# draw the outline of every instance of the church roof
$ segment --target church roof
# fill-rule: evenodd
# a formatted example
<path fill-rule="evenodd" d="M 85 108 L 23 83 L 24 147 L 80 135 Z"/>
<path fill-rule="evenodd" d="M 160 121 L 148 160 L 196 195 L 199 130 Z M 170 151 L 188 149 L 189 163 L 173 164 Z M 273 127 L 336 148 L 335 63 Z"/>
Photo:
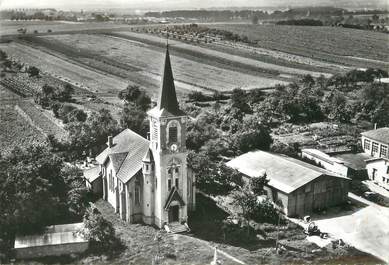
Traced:
<path fill-rule="evenodd" d="M 179 105 L 178 103 L 175 89 L 174 80 L 168 46 L 166 50 L 165 61 L 162 76 L 162 80 L 161 87 L 157 104 L 157 106 L 149 112 L 154 116 L 177 116 L 186 115 L 179 109 Z"/>
<path fill-rule="evenodd" d="M 100 177 L 100 167 L 98 166 L 94 166 L 94 167 L 86 169 L 83 172 L 83 176 L 91 183 Z"/>
<path fill-rule="evenodd" d="M 122 165 L 124 161 L 128 154 L 128 152 L 124 152 L 122 153 L 113 153 L 108 155 L 111 160 L 113 164 L 113 169 L 114 167 L 115 172 L 118 172 Z"/>
<path fill-rule="evenodd" d="M 129 129 L 125 129 L 120 133 L 113 138 L 113 147 L 108 147 L 96 157 L 97 163 L 103 164 L 109 157 L 111 160 L 117 177 L 124 183 L 128 182 L 142 167 L 142 160 L 148 152 L 149 148 L 149 141 L 136 133 Z"/>
<path fill-rule="evenodd" d="M 182 198 L 179 194 L 177 189 L 174 185 L 170 192 L 164 207 L 165 211 L 166 210 L 168 209 L 172 201 L 178 201 L 179 202 L 181 206 L 185 205 L 185 204 Z"/>
<path fill-rule="evenodd" d="M 149 162 L 154 162 L 153 154 L 152 153 L 151 149 L 149 149 L 146 153 L 144 157 L 143 158 L 143 162 L 147 162 L 151 163 Z"/>

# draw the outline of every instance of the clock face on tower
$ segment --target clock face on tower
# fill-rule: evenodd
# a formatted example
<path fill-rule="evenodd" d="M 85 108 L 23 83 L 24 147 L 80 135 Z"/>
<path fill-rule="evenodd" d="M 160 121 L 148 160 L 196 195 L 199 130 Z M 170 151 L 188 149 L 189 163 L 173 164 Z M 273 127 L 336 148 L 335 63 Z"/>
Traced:
<path fill-rule="evenodd" d="M 173 144 L 170 146 L 170 150 L 173 152 L 175 152 L 179 149 L 178 148 L 177 144 Z"/>

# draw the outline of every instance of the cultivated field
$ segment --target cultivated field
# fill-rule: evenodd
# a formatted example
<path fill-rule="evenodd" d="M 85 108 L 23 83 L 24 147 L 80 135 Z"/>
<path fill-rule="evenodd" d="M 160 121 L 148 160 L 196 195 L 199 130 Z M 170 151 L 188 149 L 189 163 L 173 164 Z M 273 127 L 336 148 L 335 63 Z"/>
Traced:
<path fill-rule="evenodd" d="M 44 38 L 51 41 L 55 45 L 57 41 L 74 48 L 84 50 L 89 49 L 89 51 L 94 53 L 125 64 L 134 68 L 133 72 L 128 69 L 127 74 L 129 79 L 137 83 L 142 83 L 142 81 L 159 83 L 160 75 L 162 71 L 164 56 L 164 50 L 149 44 L 103 35 L 72 34 L 74 35 L 59 35 L 45 36 Z M 259 74 L 257 76 L 236 72 L 200 62 L 200 60 L 190 60 L 182 57 L 172 52 L 171 60 L 177 86 L 179 89 L 190 90 L 194 89 L 199 90 L 203 89 L 225 91 L 229 91 L 236 87 L 253 88 L 270 87 L 277 83 L 282 83 L 282 81 L 276 79 L 264 77 Z M 158 90 L 153 90 L 154 95 Z"/>
<path fill-rule="evenodd" d="M 239 24 L 207 24 L 208 27 L 229 31 L 243 36 L 247 36 L 250 40 L 257 41 L 259 46 L 265 48 L 308 57 L 330 62 L 342 64 L 355 67 L 376 67 L 385 68 L 389 67 L 389 56 L 387 52 L 389 45 L 389 35 L 376 32 L 335 27 L 319 27 L 297 26 L 261 25 Z"/>
<path fill-rule="evenodd" d="M 125 88 L 128 84 L 125 80 L 105 75 L 101 73 L 91 70 L 68 61 L 64 58 L 58 57 L 38 49 L 25 45 L 13 42 L 6 44 L 0 44 L 0 49 L 4 50 L 11 58 L 26 64 L 36 66 L 44 72 L 70 83 L 92 92 L 115 93 Z"/>
<path fill-rule="evenodd" d="M 6 154 L 10 151 L 15 147 L 20 147 L 25 146 L 29 144 L 36 144 L 41 143 L 45 141 L 45 136 L 41 132 L 33 126 L 17 111 L 16 106 L 20 99 L 20 97 L 0 86 L 0 132 L 0 154 Z"/>
<path fill-rule="evenodd" d="M 121 31 L 108 33 L 110 35 L 143 41 L 147 42 L 162 43 L 165 38 L 168 28 L 169 37 L 174 49 L 183 50 L 187 53 L 198 53 L 205 54 L 211 57 L 226 60 L 238 64 L 242 63 L 259 68 L 264 72 L 276 72 L 296 74 L 310 74 L 316 76 L 322 73 L 335 73 L 347 70 L 347 67 L 338 64 L 330 63 L 308 57 L 282 52 L 277 50 L 267 49 L 241 42 L 236 42 L 214 38 L 212 34 L 206 34 L 207 38 L 205 36 L 199 37 L 194 28 L 193 32 L 189 29 L 185 29 L 182 33 L 175 30 L 176 25 L 151 25 L 143 28 L 131 28 L 132 32 Z M 200 25 L 200 28 L 206 28 Z"/>

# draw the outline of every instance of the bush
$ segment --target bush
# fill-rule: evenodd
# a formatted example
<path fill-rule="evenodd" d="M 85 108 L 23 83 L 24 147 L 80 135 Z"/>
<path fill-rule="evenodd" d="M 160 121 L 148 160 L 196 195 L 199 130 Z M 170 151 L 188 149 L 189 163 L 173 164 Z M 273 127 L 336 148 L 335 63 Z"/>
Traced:
<path fill-rule="evenodd" d="M 285 223 L 285 220 L 283 219 L 281 214 L 275 209 L 273 205 L 269 199 L 265 199 L 265 200 L 261 202 L 256 205 L 256 209 L 252 212 L 251 217 L 254 221 L 261 223 L 278 224 L 278 223 L 280 219 L 280 223 Z"/>
<path fill-rule="evenodd" d="M 207 101 L 211 100 L 211 98 L 205 95 L 200 91 L 195 91 L 191 92 L 188 96 L 188 97 L 190 101 Z"/>
<path fill-rule="evenodd" d="M 115 230 L 111 223 L 104 218 L 98 211 L 95 207 L 91 207 L 86 210 L 84 217 L 84 230 L 80 231 L 83 236 L 89 241 L 92 249 L 99 252 L 104 251 L 114 251 L 122 249 L 123 245 L 121 241 L 115 236 Z"/>
<path fill-rule="evenodd" d="M 40 70 L 38 68 L 34 66 L 30 66 L 29 68 L 28 66 L 27 73 L 28 73 L 30 77 L 38 77 L 40 72 Z"/>
<path fill-rule="evenodd" d="M 59 110 L 58 111 L 58 116 L 64 123 L 68 123 L 69 121 L 69 114 L 76 110 L 77 110 L 77 108 L 69 104 L 63 104 Z"/>

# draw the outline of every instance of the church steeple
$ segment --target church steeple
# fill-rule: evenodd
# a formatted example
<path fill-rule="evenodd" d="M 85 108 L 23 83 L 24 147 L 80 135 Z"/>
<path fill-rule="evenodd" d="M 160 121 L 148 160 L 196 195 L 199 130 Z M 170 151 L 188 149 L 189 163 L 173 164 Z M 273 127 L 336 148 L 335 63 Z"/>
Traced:
<path fill-rule="evenodd" d="M 173 74 L 171 66 L 169 51 L 168 45 L 167 45 L 164 65 L 162 79 L 161 88 L 157 104 L 157 108 L 160 110 L 164 109 L 166 111 L 174 115 L 180 115 L 181 113 L 178 103 L 175 88 Z"/>

